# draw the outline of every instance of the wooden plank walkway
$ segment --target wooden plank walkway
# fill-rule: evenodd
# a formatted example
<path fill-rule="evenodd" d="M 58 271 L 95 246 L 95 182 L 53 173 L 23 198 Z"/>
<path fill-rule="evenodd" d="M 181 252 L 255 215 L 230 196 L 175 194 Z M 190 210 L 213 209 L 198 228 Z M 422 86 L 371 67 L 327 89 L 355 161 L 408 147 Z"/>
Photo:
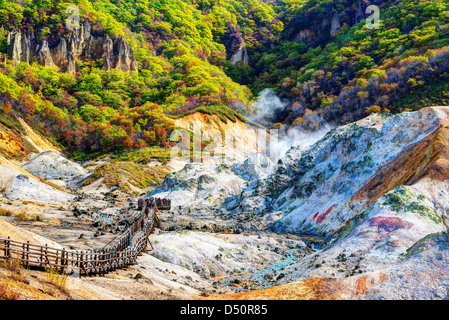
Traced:
<path fill-rule="evenodd" d="M 99 249 L 87 250 L 70 250 L 53 248 L 34 244 L 15 241 L 8 238 L 0 238 L 0 259 L 14 259 L 21 262 L 25 268 L 51 269 L 62 273 L 71 274 L 78 271 L 80 275 L 86 275 L 103 274 L 120 268 L 124 268 L 136 263 L 137 256 L 144 251 L 145 251 L 149 242 L 149 237 L 156 226 L 160 224 L 157 214 L 159 211 L 157 206 L 149 207 L 146 203 L 142 205 L 140 214 L 127 229 L 114 243 L 114 245 Z"/>

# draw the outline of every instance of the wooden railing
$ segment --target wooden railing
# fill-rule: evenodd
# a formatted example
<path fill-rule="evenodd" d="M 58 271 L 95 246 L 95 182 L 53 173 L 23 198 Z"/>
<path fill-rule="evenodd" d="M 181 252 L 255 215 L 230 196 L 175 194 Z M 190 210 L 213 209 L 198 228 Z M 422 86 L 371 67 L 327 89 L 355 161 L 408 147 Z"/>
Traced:
<path fill-rule="evenodd" d="M 150 207 L 156 206 L 158 209 L 163 210 L 171 210 L 171 199 L 161 198 L 155 198 L 143 199 L 142 197 L 138 199 L 138 208 L 140 209 L 144 204 L 149 206 Z"/>
<path fill-rule="evenodd" d="M 150 208 L 144 205 L 140 214 L 117 240 L 115 245 L 108 246 L 100 249 L 82 250 L 70 250 L 55 248 L 33 244 L 28 241 L 26 243 L 12 240 L 9 238 L 0 238 L 0 259 L 14 259 L 21 262 L 24 267 L 31 268 L 51 269 L 62 273 L 71 274 L 78 271 L 80 275 L 86 275 L 101 274 L 131 265 L 136 263 L 137 256 L 146 249 L 149 240 L 149 236 L 159 222 L 157 215 L 158 210 L 157 206 Z M 152 214 L 148 215 L 151 209 Z"/>

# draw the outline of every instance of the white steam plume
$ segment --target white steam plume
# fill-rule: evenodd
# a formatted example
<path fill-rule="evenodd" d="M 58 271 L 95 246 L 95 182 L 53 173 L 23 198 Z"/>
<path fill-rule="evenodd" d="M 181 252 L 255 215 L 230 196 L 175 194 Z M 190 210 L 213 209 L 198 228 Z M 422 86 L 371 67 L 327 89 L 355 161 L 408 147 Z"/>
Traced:
<path fill-rule="evenodd" d="M 277 153 L 279 156 L 281 159 L 291 147 L 295 147 L 299 146 L 302 148 L 312 145 L 325 136 L 328 131 L 332 129 L 330 125 L 325 125 L 325 126 L 316 131 L 304 131 L 298 128 L 290 128 L 287 132 L 283 131 L 280 132 L 277 145 L 273 146 L 277 149 Z"/>
<path fill-rule="evenodd" d="M 326 124 L 316 131 L 306 131 L 302 128 L 298 128 L 294 127 L 287 130 L 283 128 L 280 130 L 277 138 L 278 140 L 272 141 L 275 143 L 269 147 L 273 153 L 274 151 L 276 160 L 283 157 L 288 150 L 292 147 L 300 146 L 302 149 L 313 144 L 323 137 L 328 131 L 332 129 L 331 126 Z M 284 111 L 288 106 L 288 102 L 281 101 L 272 88 L 268 88 L 260 91 L 258 100 L 254 103 L 252 105 L 255 110 L 255 112 L 258 117 L 262 116 L 266 118 L 274 119 L 276 113 Z"/>
<path fill-rule="evenodd" d="M 251 105 L 255 109 L 256 117 L 264 116 L 263 117 L 273 118 L 276 112 L 283 111 L 287 106 L 287 102 L 281 101 L 274 91 L 274 90 L 270 88 L 266 88 L 258 94 L 259 98 L 256 102 Z"/>

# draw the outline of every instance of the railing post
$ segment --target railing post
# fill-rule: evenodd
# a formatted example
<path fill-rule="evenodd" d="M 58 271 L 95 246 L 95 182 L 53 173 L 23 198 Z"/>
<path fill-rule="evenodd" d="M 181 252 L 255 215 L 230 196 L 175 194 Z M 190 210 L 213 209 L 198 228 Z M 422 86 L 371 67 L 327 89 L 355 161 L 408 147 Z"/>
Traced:
<path fill-rule="evenodd" d="M 101 270 L 101 272 L 104 272 L 105 268 L 104 267 L 104 249 L 101 249 L 99 252 L 99 266 Z"/>
<path fill-rule="evenodd" d="M 109 270 L 109 266 L 108 253 L 108 249 L 105 249 L 103 252 L 103 264 L 105 272 L 108 272 Z"/>
<path fill-rule="evenodd" d="M 81 275 L 81 271 L 80 256 L 78 250 L 76 252 L 76 265 L 79 269 Z"/>
<path fill-rule="evenodd" d="M 22 258 L 23 262 L 27 260 L 24 259 L 26 259 L 25 254 L 26 249 L 26 245 L 24 242 L 22 245 Z"/>
<path fill-rule="evenodd" d="M 83 259 L 84 261 L 84 255 L 82 250 L 80 253 L 80 271 L 84 268 L 84 264 Z M 87 276 L 87 271 L 86 274 Z"/>
<path fill-rule="evenodd" d="M 72 250 L 71 254 L 71 258 L 70 265 L 73 266 L 80 267 L 76 264 L 78 263 L 74 260 L 74 253 Z"/>
<path fill-rule="evenodd" d="M 95 248 L 94 250 L 93 259 L 94 259 L 93 264 L 92 262 L 95 272 L 97 272 L 97 264 L 98 263 L 97 259 L 98 261 L 97 256 L 98 258 L 97 253 L 98 252 Z"/>
<path fill-rule="evenodd" d="M 55 253 L 56 254 L 55 261 L 55 265 L 54 269 L 57 270 L 58 268 L 59 251 L 60 250 L 56 250 Z"/>
<path fill-rule="evenodd" d="M 43 267 L 44 266 L 43 262 L 44 264 L 43 253 L 43 247 L 41 247 L 40 250 L 41 254 L 40 255 L 40 261 L 41 259 L 40 267 Z"/>
<path fill-rule="evenodd" d="M 5 255 L 9 260 L 11 257 L 10 242 L 10 236 L 8 236 L 8 238 L 5 242 Z"/>
<path fill-rule="evenodd" d="M 64 272 L 65 256 L 65 249 L 64 247 L 61 253 L 61 258 L 60 265 L 61 263 L 60 271 L 63 272 Z"/>
<path fill-rule="evenodd" d="M 112 264 L 110 250 L 109 248 L 107 251 L 108 270 L 108 271 L 112 269 Z"/>
<path fill-rule="evenodd" d="M 45 244 L 45 267 L 47 267 L 47 262 L 50 268 L 51 268 L 51 265 L 50 260 L 48 256 L 48 246 L 49 245 Z"/>
<path fill-rule="evenodd" d="M 27 244 L 27 248 L 26 261 L 26 265 L 27 269 L 29 265 L 29 254 L 30 248 L 29 250 L 30 246 L 30 242 L 28 239 Z"/>

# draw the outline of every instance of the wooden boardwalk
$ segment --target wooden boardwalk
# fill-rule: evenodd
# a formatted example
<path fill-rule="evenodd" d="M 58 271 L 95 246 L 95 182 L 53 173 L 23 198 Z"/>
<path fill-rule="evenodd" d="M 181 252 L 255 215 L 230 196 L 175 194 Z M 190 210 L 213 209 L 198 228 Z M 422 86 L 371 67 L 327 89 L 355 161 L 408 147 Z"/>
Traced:
<path fill-rule="evenodd" d="M 0 259 L 14 259 L 21 262 L 23 266 L 27 268 L 50 269 L 67 274 L 72 274 L 78 272 L 80 276 L 85 275 L 103 274 L 117 269 L 124 268 L 136 263 L 137 256 L 146 249 L 149 242 L 149 236 L 153 232 L 154 228 L 160 224 L 157 214 L 158 210 L 157 206 L 150 207 L 145 203 L 141 208 L 140 214 L 119 238 L 115 240 L 113 246 L 98 249 L 88 250 L 70 250 L 53 248 L 34 244 L 15 241 L 8 238 L 0 238 Z"/>

